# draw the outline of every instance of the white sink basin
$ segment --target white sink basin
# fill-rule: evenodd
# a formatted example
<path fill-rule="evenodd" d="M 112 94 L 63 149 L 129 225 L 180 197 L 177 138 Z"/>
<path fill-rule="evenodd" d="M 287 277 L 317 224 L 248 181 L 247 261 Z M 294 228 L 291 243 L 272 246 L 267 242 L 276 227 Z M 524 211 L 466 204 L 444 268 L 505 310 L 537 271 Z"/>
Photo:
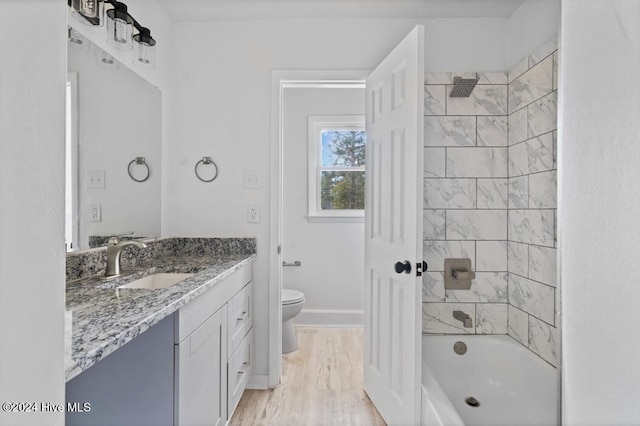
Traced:
<path fill-rule="evenodd" d="M 185 279 L 194 275 L 193 273 L 157 273 L 141 278 L 118 287 L 118 289 L 134 288 L 139 289 L 160 289 L 169 287 Z"/>

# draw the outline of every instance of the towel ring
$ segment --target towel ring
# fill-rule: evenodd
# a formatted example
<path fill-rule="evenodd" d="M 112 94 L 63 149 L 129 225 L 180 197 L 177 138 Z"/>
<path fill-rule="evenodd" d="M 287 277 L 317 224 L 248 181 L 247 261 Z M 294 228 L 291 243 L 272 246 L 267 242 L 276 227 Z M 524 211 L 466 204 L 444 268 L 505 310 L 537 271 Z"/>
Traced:
<path fill-rule="evenodd" d="M 218 168 L 215 162 L 213 162 L 212 157 L 203 157 L 202 160 L 198 161 L 195 166 L 194 170 L 197 177 L 200 181 L 208 183 L 213 181 L 217 178 L 218 174 Z M 215 168 L 215 172 L 214 176 L 210 179 L 204 179 L 200 176 L 198 172 L 198 168 L 200 164 L 207 165 L 213 165 Z"/>
<path fill-rule="evenodd" d="M 146 162 L 144 157 L 137 157 L 129 163 L 128 166 L 127 170 L 129 175 L 131 179 L 137 182 L 144 182 L 149 179 L 150 174 L 150 170 L 149 166 Z M 146 175 L 147 176 L 142 179 L 137 179 L 132 175 L 131 171 L 131 167 L 134 163 L 138 165 L 144 165 L 146 168 Z"/>

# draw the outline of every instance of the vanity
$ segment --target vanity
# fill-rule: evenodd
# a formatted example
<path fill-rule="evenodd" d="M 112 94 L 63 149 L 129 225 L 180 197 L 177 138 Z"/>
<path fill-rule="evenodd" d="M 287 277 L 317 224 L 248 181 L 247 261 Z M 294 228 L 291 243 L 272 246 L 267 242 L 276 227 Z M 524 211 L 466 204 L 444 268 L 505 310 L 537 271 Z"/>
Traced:
<path fill-rule="evenodd" d="M 128 246 L 121 251 L 121 275 L 105 280 L 106 248 L 67 254 L 67 308 L 65 343 L 66 401 L 78 409 L 67 413 L 66 424 L 129 424 L 176 425 L 225 424 L 231 416 L 240 399 L 252 372 L 253 325 L 252 320 L 252 264 L 255 258 L 255 239 L 229 238 L 165 238 L 146 241 L 146 248 Z"/>

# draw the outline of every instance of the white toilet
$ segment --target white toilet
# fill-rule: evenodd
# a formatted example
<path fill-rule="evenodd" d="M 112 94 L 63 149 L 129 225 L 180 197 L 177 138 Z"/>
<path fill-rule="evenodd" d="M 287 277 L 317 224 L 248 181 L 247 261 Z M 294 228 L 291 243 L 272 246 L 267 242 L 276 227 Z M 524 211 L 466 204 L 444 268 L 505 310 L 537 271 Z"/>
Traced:
<path fill-rule="evenodd" d="M 292 321 L 292 319 L 300 313 L 304 304 L 304 293 L 295 290 L 287 289 L 282 289 L 282 354 L 292 352 L 298 349 L 298 346 Z"/>

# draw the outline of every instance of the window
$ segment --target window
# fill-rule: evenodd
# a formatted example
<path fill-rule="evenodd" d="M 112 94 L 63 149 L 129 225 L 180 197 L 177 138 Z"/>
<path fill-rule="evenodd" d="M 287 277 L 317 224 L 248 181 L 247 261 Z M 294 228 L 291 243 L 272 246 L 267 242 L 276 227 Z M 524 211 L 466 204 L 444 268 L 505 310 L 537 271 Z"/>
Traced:
<path fill-rule="evenodd" d="M 362 222 L 364 217 L 365 169 L 365 153 L 366 137 L 364 116 L 310 116 L 308 120 L 309 166 L 309 181 L 308 220 L 313 221 L 347 221 Z"/>

